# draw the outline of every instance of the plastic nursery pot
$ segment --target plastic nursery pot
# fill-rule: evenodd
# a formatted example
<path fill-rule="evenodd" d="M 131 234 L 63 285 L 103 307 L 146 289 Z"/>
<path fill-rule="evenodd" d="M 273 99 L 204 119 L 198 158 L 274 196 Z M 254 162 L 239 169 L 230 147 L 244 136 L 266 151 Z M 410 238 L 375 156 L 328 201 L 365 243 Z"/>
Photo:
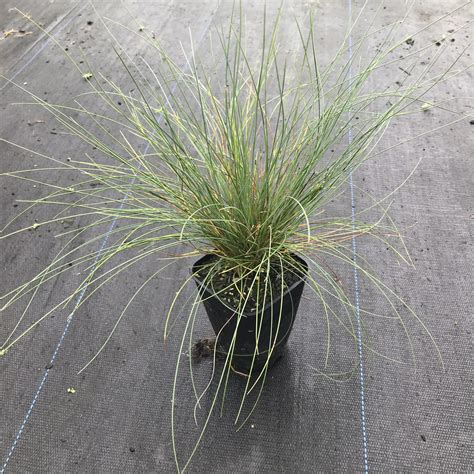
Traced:
<path fill-rule="evenodd" d="M 278 296 L 266 304 L 257 316 L 255 309 L 242 312 L 235 337 L 235 342 L 231 364 L 233 369 L 246 374 L 259 372 L 267 362 L 269 349 L 273 348 L 268 363 L 268 369 L 283 356 L 283 350 L 291 332 L 303 291 L 306 276 L 293 274 L 292 283 L 282 294 L 278 291 Z M 200 259 L 193 265 L 192 272 L 200 293 L 201 298 L 217 338 L 216 343 L 216 350 L 223 356 L 227 355 L 233 339 L 239 317 L 236 308 L 231 307 L 226 299 L 225 291 L 215 295 L 212 289 L 212 282 L 205 280 L 206 273 L 205 266 L 217 258 L 213 255 L 206 255 Z M 292 256 L 305 274 L 308 268 L 305 261 L 293 254 Z M 258 339 L 258 351 L 256 352 L 257 343 L 255 333 L 258 323 L 261 327 Z"/>

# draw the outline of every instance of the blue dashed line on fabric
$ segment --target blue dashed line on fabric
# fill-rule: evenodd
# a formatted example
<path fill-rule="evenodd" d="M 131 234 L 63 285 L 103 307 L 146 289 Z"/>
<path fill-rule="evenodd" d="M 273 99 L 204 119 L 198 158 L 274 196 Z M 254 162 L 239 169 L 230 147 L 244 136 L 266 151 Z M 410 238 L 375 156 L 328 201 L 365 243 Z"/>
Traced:
<path fill-rule="evenodd" d="M 357 342 L 359 362 L 360 407 L 361 425 L 363 444 L 363 461 L 365 474 L 369 472 L 368 465 L 368 442 L 366 421 L 364 364 L 362 338 L 360 311 L 360 296 L 359 277 L 357 267 L 357 248 L 356 237 L 352 236 L 352 254 L 354 282 L 355 306 L 356 311 L 357 333 Z M 349 176 L 349 180 L 351 201 L 351 220 L 353 231 L 355 228 L 356 204 L 354 189 L 352 171 Z M 349 35 L 349 61 L 352 61 L 352 30 Z M 352 29 L 352 0 L 348 0 L 348 10 Z M 352 142 L 352 129 L 349 128 L 348 140 L 350 145 Z M 349 63 L 349 81 L 352 81 L 352 65 Z"/>

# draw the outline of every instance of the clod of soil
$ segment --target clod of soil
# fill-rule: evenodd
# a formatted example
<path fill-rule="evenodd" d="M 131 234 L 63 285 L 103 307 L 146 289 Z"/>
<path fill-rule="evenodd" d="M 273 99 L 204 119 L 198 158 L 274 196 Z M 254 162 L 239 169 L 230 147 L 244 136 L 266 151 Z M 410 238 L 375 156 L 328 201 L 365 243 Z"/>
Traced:
<path fill-rule="evenodd" d="M 204 358 L 213 357 L 215 346 L 216 336 L 213 337 L 203 338 L 197 341 L 193 346 L 191 352 L 191 356 L 194 361 L 199 361 Z M 221 359 L 225 355 L 217 351 L 216 356 L 217 359 Z"/>

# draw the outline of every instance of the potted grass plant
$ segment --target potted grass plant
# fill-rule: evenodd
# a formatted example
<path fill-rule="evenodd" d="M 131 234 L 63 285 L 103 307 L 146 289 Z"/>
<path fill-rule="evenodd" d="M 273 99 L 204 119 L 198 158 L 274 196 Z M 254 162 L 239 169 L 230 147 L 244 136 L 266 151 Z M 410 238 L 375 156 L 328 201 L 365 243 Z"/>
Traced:
<path fill-rule="evenodd" d="M 4 227 L 1 238 L 68 219 L 85 218 L 87 223 L 72 232 L 70 240 L 49 265 L 25 283 L 1 297 L 3 313 L 23 301 L 27 312 L 41 288 L 53 279 L 72 270 L 82 275 L 80 285 L 24 330 L 20 330 L 22 316 L 1 346 L 2 356 L 57 309 L 72 306 L 75 312 L 88 297 L 74 307 L 74 297 L 87 291 L 91 294 L 148 258 L 163 264 L 143 282 L 117 318 L 110 334 L 86 367 L 104 350 L 131 303 L 140 301 L 140 292 L 171 263 L 189 261 L 190 276 L 176 286 L 176 293 L 165 312 L 165 337 L 169 336 L 181 295 L 194 284 L 179 353 L 185 348 L 203 304 L 215 333 L 211 352 L 216 380 L 209 414 L 216 404 L 218 393 L 225 394 L 228 378 L 233 371 L 246 378 L 243 400 L 259 383 L 263 387 L 268 370 L 280 358 L 296 319 L 303 289 L 321 302 L 321 316 L 337 320 L 355 341 L 358 330 L 342 321 L 330 302 L 334 300 L 350 315 L 356 311 L 351 297 L 319 257 L 331 257 L 357 270 L 390 304 L 390 309 L 398 318 L 397 305 L 404 302 L 353 255 L 352 239 L 371 236 L 384 242 L 402 259 L 409 261 L 390 240 L 399 233 L 379 201 L 371 207 L 380 210 L 380 219 L 366 223 L 356 215 L 327 217 L 323 209 L 346 186 L 349 175 L 367 159 L 384 154 L 377 145 L 392 119 L 412 113 L 423 113 L 424 94 L 438 84 L 461 72 L 453 64 L 439 75 L 431 72 L 442 51 L 436 52 L 418 74 L 413 74 L 397 88 L 375 88 L 370 79 L 379 70 L 401 61 L 392 55 L 409 39 L 398 34 L 402 20 L 383 29 L 384 38 L 376 52 L 361 55 L 370 31 L 352 44 L 351 27 L 331 59 L 320 62 L 313 17 L 294 26 L 300 41 L 299 54 L 289 59 L 280 50 L 279 17 L 269 26 L 264 18 L 259 54 L 251 56 L 246 48 L 244 21 L 237 11 L 226 28 L 216 29 L 218 50 L 205 58 L 197 56 L 194 40 L 181 65 L 174 61 L 156 37 L 143 28 L 123 27 L 153 49 L 158 64 L 138 63 L 116 44 L 116 56 L 128 74 L 129 84 L 122 87 L 74 57 L 52 38 L 77 69 L 78 75 L 90 91 L 75 98 L 73 105 L 55 105 L 30 92 L 33 102 L 52 114 L 62 128 L 92 146 L 101 159 L 73 156 L 65 161 L 30 150 L 38 158 L 81 178 L 72 186 L 61 186 L 22 171 L 5 174 L 53 189 L 30 206 L 47 206 L 59 212 L 49 219 L 18 229 L 13 222 Z M 186 469 L 190 463 L 180 464 L 176 452 L 173 422 L 173 443 L 178 471 Z M 84 240 L 83 234 L 96 228 L 96 234 Z M 430 333 L 419 317 L 408 307 L 413 317 Z M 178 356 L 174 386 L 181 366 Z M 94 103 L 83 104 L 92 94 Z M 102 21 L 107 31 L 111 23 Z"/>

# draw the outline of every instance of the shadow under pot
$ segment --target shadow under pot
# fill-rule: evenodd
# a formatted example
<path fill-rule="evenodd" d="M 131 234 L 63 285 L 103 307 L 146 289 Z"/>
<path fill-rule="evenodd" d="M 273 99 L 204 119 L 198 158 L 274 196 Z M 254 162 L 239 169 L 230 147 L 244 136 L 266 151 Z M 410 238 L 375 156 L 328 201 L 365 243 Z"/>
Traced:
<path fill-rule="evenodd" d="M 268 369 L 281 358 L 296 316 L 303 290 L 308 267 L 305 261 L 292 253 L 293 264 L 287 265 L 283 273 L 283 291 L 282 293 L 281 271 L 270 273 L 273 299 L 270 295 L 270 285 L 267 286 L 267 294 L 265 304 L 260 304 L 260 310 L 256 311 L 256 300 L 250 297 L 244 310 L 239 310 L 239 288 L 232 284 L 231 276 L 214 272 L 213 278 L 209 279 L 209 269 L 218 263 L 219 257 L 212 255 L 205 255 L 193 265 L 192 272 L 209 319 L 216 335 L 216 350 L 219 356 L 225 359 L 235 338 L 231 366 L 234 370 L 243 374 L 258 373 L 264 368 L 268 361 Z"/>

